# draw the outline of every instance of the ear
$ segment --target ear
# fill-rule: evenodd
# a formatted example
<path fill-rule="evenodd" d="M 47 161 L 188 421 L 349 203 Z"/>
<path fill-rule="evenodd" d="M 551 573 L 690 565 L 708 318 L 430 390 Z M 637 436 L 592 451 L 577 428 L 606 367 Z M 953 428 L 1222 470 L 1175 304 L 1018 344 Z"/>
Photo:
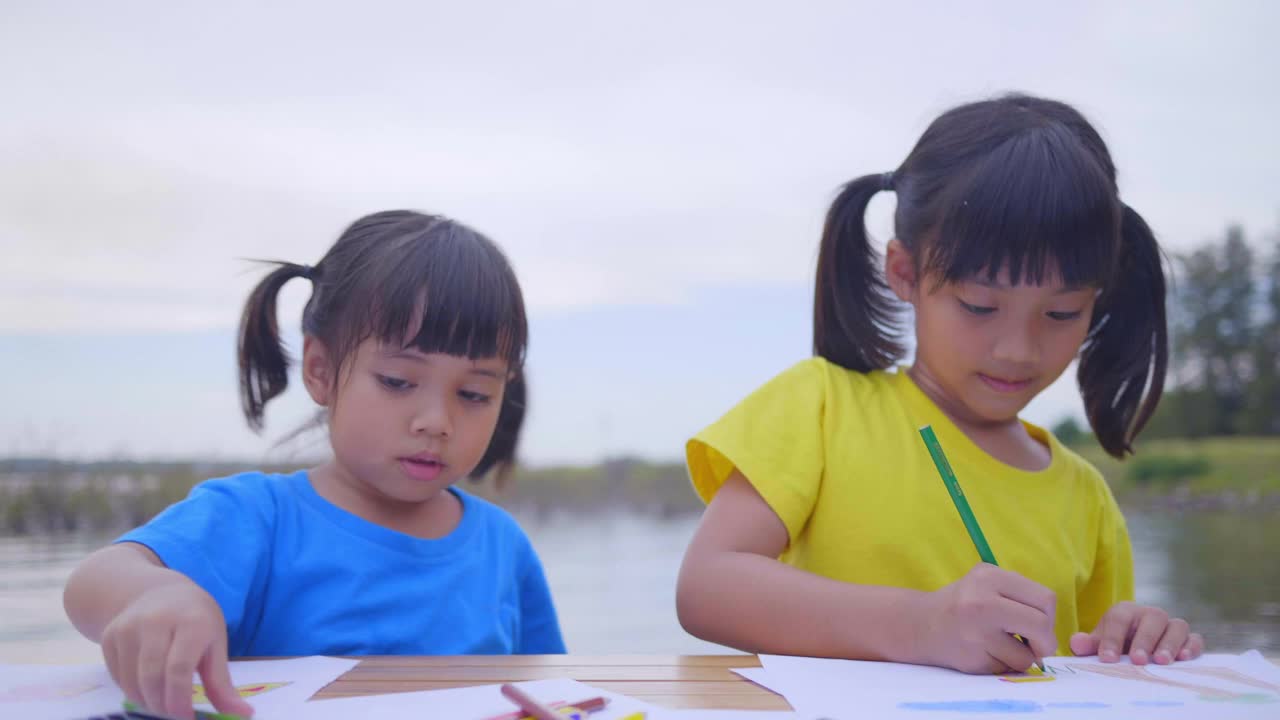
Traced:
<path fill-rule="evenodd" d="M 301 366 L 303 383 L 314 402 L 325 408 L 330 404 L 334 378 L 328 350 L 321 341 L 310 335 L 304 336 L 302 364 Z"/>
<path fill-rule="evenodd" d="M 918 284 L 914 258 L 901 242 L 896 238 L 889 241 L 885 255 L 885 275 L 887 283 L 897 297 L 901 300 L 914 305 Z"/>

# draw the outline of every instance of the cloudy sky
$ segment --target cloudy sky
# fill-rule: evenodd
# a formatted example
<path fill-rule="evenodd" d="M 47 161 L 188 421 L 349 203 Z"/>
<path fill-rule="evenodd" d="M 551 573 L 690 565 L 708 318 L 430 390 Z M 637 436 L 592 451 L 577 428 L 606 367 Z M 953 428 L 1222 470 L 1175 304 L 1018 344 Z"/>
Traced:
<path fill-rule="evenodd" d="M 72 3 L 8 0 L 0 18 L 0 455 L 273 458 L 319 451 L 272 445 L 310 413 L 305 395 L 296 387 L 272 410 L 261 438 L 243 428 L 235 388 L 233 331 L 243 299 L 259 273 L 244 257 L 316 261 L 346 223 L 369 211 L 404 206 L 449 214 L 492 235 L 511 256 L 531 305 L 533 407 L 523 448 L 531 462 L 587 461 L 621 453 L 675 459 L 685 438 L 754 387 L 809 352 L 811 279 L 822 212 L 842 180 L 895 167 L 932 117 L 956 103 L 1015 89 L 1067 99 L 1093 119 L 1113 148 L 1126 200 L 1146 216 L 1171 251 L 1192 247 L 1236 221 L 1257 237 L 1280 226 L 1279 5 L 1272 3 L 1057 3 L 650 2 L 644 3 L 327 2 L 182 4 L 153 2 Z M 1046 424 L 1080 411 L 1074 381 L 1066 379 L 1035 401 L 1026 415 Z M 307 290 L 300 281 L 286 289 L 282 323 L 293 328 Z M 875 200 L 868 223 L 881 239 L 888 235 L 892 198 Z"/>

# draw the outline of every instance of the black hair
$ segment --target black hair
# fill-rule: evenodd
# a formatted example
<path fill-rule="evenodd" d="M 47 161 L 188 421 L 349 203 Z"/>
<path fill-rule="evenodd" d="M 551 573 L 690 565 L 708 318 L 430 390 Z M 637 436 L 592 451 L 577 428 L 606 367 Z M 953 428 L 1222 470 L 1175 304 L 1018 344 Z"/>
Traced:
<path fill-rule="evenodd" d="M 240 325 L 238 348 L 242 410 L 250 428 L 262 430 L 264 405 L 287 388 L 290 361 L 279 335 L 276 306 L 279 289 L 293 277 L 311 278 L 314 290 L 303 311 L 302 331 L 322 342 L 328 351 L 336 387 L 342 369 L 361 342 L 372 337 L 389 344 L 471 358 L 502 357 L 510 369 L 495 432 L 483 457 L 470 476 L 476 480 L 496 467 L 503 478 L 512 467 L 528 399 L 523 367 L 527 344 L 527 320 L 521 290 L 511 266 L 499 248 L 484 235 L 452 219 L 405 210 L 369 214 L 350 225 L 315 267 L 281 261 L 253 290 L 245 306 Z"/>
<path fill-rule="evenodd" d="M 969 280 L 985 272 L 990 280 L 1006 269 L 1012 282 L 1041 283 L 1052 266 L 1067 286 L 1096 287 L 1100 292 L 1079 360 L 1078 378 L 1089 422 L 1106 452 L 1122 458 L 1157 407 L 1163 388 L 1168 355 L 1163 258 L 1153 233 L 1139 214 L 1119 200 L 1114 165 L 1102 137 L 1078 111 L 1063 102 L 1016 94 L 955 107 L 934 120 L 896 171 L 860 177 L 844 185 L 827 213 L 820 248 L 815 291 L 814 353 L 846 368 L 862 372 L 887 368 L 904 355 L 895 300 L 889 293 L 876 253 L 865 229 L 864 214 L 871 197 L 883 189 L 897 191 L 894 234 L 911 255 L 918 271 L 942 283 Z"/>

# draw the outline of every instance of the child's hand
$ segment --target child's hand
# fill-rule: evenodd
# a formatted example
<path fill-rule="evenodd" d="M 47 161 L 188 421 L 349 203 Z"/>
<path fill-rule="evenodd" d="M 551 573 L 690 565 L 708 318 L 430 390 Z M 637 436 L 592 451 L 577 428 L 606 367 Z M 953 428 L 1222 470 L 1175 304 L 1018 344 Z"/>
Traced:
<path fill-rule="evenodd" d="M 139 596 L 104 629 L 101 646 L 110 674 L 130 700 L 155 713 L 186 719 L 193 717 L 193 673 L 198 671 L 210 701 L 220 711 L 245 716 L 252 715 L 253 708 L 239 696 L 230 679 L 227 657 L 225 621 L 220 609 L 212 597 L 193 583 L 183 582 L 157 587 Z"/>
<path fill-rule="evenodd" d="M 959 580 L 927 596 L 927 622 L 921 623 L 923 662 L 976 674 L 1026 671 L 1039 658 L 1053 654 L 1057 645 L 1054 629 L 1056 597 L 1052 590 L 1012 572 L 981 562 Z M 1031 650 L 1013 637 L 1014 632 L 1030 641 Z"/>
<path fill-rule="evenodd" d="M 1097 655 L 1102 662 L 1117 662 L 1127 651 L 1133 664 L 1144 665 L 1153 659 L 1157 664 L 1169 664 L 1175 660 L 1191 660 L 1203 653 L 1204 642 L 1200 634 L 1191 632 L 1187 622 L 1179 618 L 1170 619 L 1168 613 L 1158 607 L 1142 606 L 1132 602 L 1120 602 L 1106 612 L 1092 633 L 1078 632 L 1070 638 L 1071 651 L 1078 656 Z"/>

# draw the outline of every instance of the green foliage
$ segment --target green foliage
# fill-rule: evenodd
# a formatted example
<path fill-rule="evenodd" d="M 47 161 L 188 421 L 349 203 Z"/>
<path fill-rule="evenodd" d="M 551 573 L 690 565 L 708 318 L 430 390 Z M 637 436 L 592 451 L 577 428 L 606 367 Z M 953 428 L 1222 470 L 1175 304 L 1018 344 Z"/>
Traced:
<path fill-rule="evenodd" d="M 1232 437 L 1226 438 L 1139 440 L 1136 455 L 1122 462 L 1108 456 L 1096 444 L 1083 446 L 1076 450 L 1098 468 L 1115 491 L 1120 495 L 1146 488 L 1152 491 L 1169 491 L 1169 479 L 1177 476 L 1180 468 L 1183 475 L 1179 488 L 1193 494 L 1202 495 L 1224 493 L 1271 495 L 1280 494 L 1280 442 L 1268 437 Z M 1158 469 L 1145 486 L 1141 486 L 1130 468 L 1141 463 L 1160 467 L 1161 458 L 1175 459 L 1162 474 Z M 1199 474 L 1188 473 L 1187 468 L 1194 470 L 1196 458 L 1208 465 Z M 1152 470 L 1141 471 L 1149 476 Z"/>
<path fill-rule="evenodd" d="M 1092 442 L 1094 438 L 1093 434 L 1086 429 L 1073 417 L 1068 417 L 1054 425 L 1051 429 L 1052 434 L 1063 444 L 1073 448 Z"/>
<path fill-rule="evenodd" d="M 1159 484 L 1164 485 L 1175 484 L 1204 476 L 1210 469 L 1210 462 L 1203 456 L 1180 457 L 1155 455 L 1140 457 L 1132 461 L 1128 469 L 1128 477 L 1139 486 Z"/>
<path fill-rule="evenodd" d="M 1146 432 L 1147 437 L 1201 437 L 1240 435 L 1280 435 L 1280 235 L 1272 242 L 1263 262 L 1245 239 L 1242 229 L 1232 226 L 1220 242 L 1206 245 L 1178 258 L 1170 291 L 1169 309 L 1172 353 L 1167 391 Z"/>

